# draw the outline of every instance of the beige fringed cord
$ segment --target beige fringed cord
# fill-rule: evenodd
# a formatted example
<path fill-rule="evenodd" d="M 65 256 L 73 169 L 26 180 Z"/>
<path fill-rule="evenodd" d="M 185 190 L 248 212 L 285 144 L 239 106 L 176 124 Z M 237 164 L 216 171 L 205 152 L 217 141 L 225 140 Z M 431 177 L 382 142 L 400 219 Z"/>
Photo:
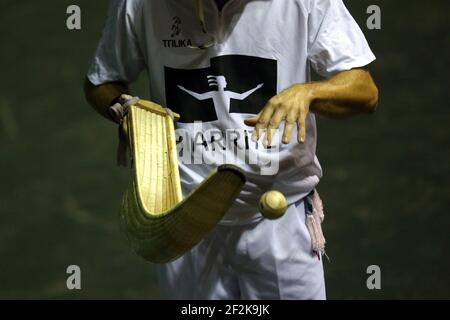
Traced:
<path fill-rule="evenodd" d="M 310 234 L 312 245 L 312 251 L 320 257 L 324 255 L 326 256 L 325 250 L 325 246 L 326 242 L 321 225 L 324 219 L 324 215 L 323 204 L 318 192 L 315 189 L 311 194 L 306 197 L 305 207 L 306 209 L 306 222 L 307 228 Z"/>

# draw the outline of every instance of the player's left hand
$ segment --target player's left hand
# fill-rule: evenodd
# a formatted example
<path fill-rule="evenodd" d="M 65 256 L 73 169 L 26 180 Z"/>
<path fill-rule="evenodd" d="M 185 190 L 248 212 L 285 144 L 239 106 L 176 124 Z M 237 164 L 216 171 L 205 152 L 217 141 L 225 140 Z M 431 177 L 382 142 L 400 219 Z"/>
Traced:
<path fill-rule="evenodd" d="M 313 97 L 312 88 L 307 84 L 296 84 L 283 91 L 277 95 L 271 98 L 259 114 L 254 117 L 246 119 L 244 121 L 246 125 L 255 127 L 252 139 L 257 142 L 260 139 L 262 130 L 266 130 L 264 144 L 268 146 L 271 145 L 272 139 L 281 122 L 285 122 L 284 130 L 282 140 L 283 144 L 288 144 L 291 140 L 293 127 L 297 124 L 298 134 L 297 139 L 299 143 L 304 143 L 306 136 L 306 118 L 308 114 L 310 106 L 313 101 Z"/>

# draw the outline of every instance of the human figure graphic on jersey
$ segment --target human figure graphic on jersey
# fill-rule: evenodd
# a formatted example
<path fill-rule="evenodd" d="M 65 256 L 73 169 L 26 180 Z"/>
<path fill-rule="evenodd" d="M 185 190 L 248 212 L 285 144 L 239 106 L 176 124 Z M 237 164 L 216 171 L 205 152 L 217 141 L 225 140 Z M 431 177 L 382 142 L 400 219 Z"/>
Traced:
<path fill-rule="evenodd" d="M 198 100 L 214 99 L 213 100 L 217 116 L 219 120 L 226 119 L 229 115 L 231 99 L 241 100 L 245 100 L 249 96 L 259 89 L 265 84 L 262 83 L 249 91 L 242 93 L 238 93 L 226 90 L 227 84 L 226 78 L 223 76 L 218 76 L 208 75 L 208 83 L 210 87 L 215 86 L 219 87 L 217 91 L 211 91 L 200 94 L 187 89 L 185 87 L 178 85 L 178 89 L 179 88 Z"/>

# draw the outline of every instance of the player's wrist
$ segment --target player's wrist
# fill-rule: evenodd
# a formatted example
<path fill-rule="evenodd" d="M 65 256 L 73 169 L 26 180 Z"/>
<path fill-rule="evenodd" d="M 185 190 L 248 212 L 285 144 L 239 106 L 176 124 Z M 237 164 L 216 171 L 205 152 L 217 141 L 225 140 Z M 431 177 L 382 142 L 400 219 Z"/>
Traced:
<path fill-rule="evenodd" d="M 319 100 L 320 100 L 322 93 L 323 89 L 322 86 L 323 84 L 319 82 L 311 82 L 313 83 L 308 83 L 304 84 L 304 94 L 303 92 L 304 97 L 308 100 L 309 104 L 310 105 Z"/>
<path fill-rule="evenodd" d="M 113 98 L 109 104 L 108 107 L 111 107 L 117 103 L 120 103 L 120 98 L 122 94 L 120 94 L 118 95 L 113 97 Z"/>
<path fill-rule="evenodd" d="M 290 96 L 300 101 L 299 106 L 303 106 L 305 105 L 310 106 L 318 97 L 318 91 L 315 84 L 313 83 L 299 83 L 301 84 L 296 84 L 289 88 L 288 90 L 290 90 L 293 94 Z"/>
<path fill-rule="evenodd" d="M 126 94 L 121 94 L 113 99 L 112 100 L 110 105 L 108 108 L 108 114 L 113 121 L 119 124 L 121 124 L 128 111 L 128 108 L 132 105 L 136 104 L 140 99 L 139 97 Z"/>

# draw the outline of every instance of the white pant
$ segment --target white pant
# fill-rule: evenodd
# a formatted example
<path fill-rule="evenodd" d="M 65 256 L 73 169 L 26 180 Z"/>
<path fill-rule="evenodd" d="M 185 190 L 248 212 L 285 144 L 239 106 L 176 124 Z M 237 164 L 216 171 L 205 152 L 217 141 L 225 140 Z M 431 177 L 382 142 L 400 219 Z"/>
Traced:
<path fill-rule="evenodd" d="M 189 252 L 180 258 L 168 264 L 160 266 L 159 274 L 162 299 L 262 299 L 266 300 L 281 299 L 326 299 L 322 261 L 312 254 L 310 237 L 305 224 L 305 210 L 303 200 L 290 206 L 283 217 L 274 221 L 263 219 L 246 225 L 234 226 L 219 225 L 200 243 Z"/>

